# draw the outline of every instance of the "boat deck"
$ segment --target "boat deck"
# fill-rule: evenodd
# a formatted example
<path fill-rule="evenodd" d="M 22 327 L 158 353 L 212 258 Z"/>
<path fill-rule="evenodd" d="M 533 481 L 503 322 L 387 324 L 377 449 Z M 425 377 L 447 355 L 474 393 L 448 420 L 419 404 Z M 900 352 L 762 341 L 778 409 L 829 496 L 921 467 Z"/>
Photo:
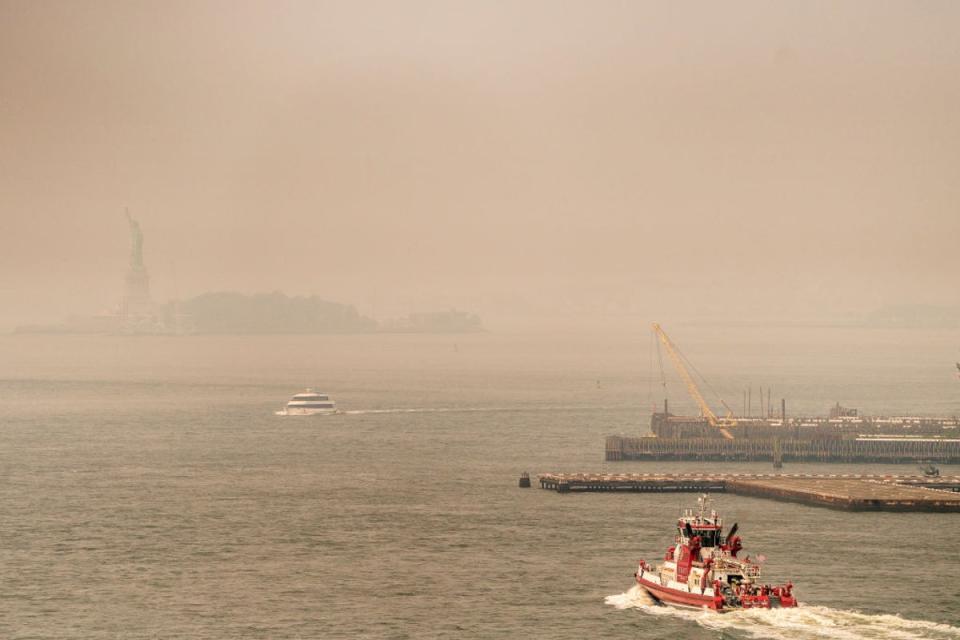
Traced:
<path fill-rule="evenodd" d="M 778 474 L 561 474 L 546 473 L 538 476 L 541 488 L 563 493 L 572 492 L 726 492 L 741 495 L 782 500 L 846 510 L 960 512 L 960 476 L 929 477 L 921 476 L 850 474 L 840 475 Z"/>

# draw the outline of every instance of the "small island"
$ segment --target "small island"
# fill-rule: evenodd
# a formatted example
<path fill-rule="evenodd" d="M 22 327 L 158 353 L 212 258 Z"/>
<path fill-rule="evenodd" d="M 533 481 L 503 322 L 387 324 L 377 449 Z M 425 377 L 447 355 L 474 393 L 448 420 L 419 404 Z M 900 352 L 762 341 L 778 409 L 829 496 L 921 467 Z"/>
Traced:
<path fill-rule="evenodd" d="M 480 318 L 473 314 L 456 310 L 413 313 L 407 316 L 381 322 L 360 314 L 354 306 L 326 300 L 318 296 L 289 296 L 279 291 L 251 295 L 233 291 L 208 292 L 189 299 L 157 304 L 150 294 L 150 277 L 144 262 L 144 238 L 140 223 L 127 212 L 126 217 L 130 235 L 130 255 L 122 295 L 117 306 L 94 315 L 72 316 L 62 323 L 25 325 L 14 328 L 16 333 L 147 335 L 222 334 L 248 335 L 259 334 L 343 334 L 380 333 L 469 333 L 483 330 Z"/>
<path fill-rule="evenodd" d="M 152 306 L 149 311 L 141 311 L 135 324 L 121 312 L 105 312 L 97 316 L 74 316 L 62 324 L 21 326 L 16 328 L 17 333 L 191 335 L 345 334 L 382 333 L 469 333 L 483 331 L 482 323 L 478 315 L 456 310 L 417 313 L 381 322 L 360 314 L 354 306 L 326 300 L 318 296 L 290 296 L 278 291 L 251 295 L 229 291 L 205 293 L 190 299 Z"/>

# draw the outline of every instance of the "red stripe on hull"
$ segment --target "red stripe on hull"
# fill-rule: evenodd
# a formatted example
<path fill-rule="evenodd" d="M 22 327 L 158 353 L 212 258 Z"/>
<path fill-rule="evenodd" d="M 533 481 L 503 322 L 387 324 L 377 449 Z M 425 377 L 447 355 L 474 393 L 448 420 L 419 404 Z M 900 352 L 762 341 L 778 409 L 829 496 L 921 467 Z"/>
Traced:
<path fill-rule="evenodd" d="M 639 585 L 649 592 L 652 596 L 658 600 L 674 604 L 677 604 L 699 608 L 708 608 L 714 610 L 718 610 L 715 601 L 713 597 L 692 593 L 674 590 L 652 582 L 638 576 L 637 581 Z"/>

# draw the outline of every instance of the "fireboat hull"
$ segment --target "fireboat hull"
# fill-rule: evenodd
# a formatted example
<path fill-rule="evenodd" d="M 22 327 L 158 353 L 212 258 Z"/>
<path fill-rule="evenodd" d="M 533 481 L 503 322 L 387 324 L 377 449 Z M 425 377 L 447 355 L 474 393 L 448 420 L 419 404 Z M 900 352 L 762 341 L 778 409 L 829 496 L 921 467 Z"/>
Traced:
<path fill-rule="evenodd" d="M 783 595 L 764 595 L 754 596 L 738 604 L 733 604 L 724 601 L 722 597 L 704 595 L 670 588 L 646 579 L 637 575 L 637 583 L 642 588 L 652 597 L 659 602 L 671 605 L 710 610 L 721 613 L 745 609 L 752 609 L 789 608 L 797 606 L 797 600 L 791 596 Z"/>
<path fill-rule="evenodd" d="M 690 607 L 698 609 L 710 609 L 721 613 L 732 609 L 719 607 L 714 597 L 671 589 L 642 578 L 638 577 L 636 583 L 657 601 L 672 605 Z"/>

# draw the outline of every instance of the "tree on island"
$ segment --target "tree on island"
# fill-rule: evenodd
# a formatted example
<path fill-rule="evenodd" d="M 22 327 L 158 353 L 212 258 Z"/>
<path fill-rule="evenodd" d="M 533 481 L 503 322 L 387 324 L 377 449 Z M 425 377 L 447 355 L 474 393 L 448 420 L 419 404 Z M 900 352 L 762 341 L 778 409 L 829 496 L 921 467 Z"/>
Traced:
<path fill-rule="evenodd" d="M 247 295 L 237 292 L 211 292 L 180 302 L 171 302 L 164 308 L 164 326 L 177 328 L 176 333 L 209 334 L 334 334 L 383 332 L 392 333 L 469 333 L 483 331 L 481 320 L 476 315 L 456 310 L 412 314 L 380 324 L 376 320 L 360 315 L 354 306 L 324 300 L 317 296 L 288 296 L 280 292 Z"/>
<path fill-rule="evenodd" d="M 215 292 L 203 294 L 181 303 L 176 311 L 186 318 L 190 333 L 207 334 L 312 334 L 335 333 L 363 333 L 377 331 L 376 321 L 360 315 L 354 306 L 327 301 L 317 296 L 301 297 L 295 296 L 291 297 L 279 292 L 249 295 L 233 292 Z"/>

